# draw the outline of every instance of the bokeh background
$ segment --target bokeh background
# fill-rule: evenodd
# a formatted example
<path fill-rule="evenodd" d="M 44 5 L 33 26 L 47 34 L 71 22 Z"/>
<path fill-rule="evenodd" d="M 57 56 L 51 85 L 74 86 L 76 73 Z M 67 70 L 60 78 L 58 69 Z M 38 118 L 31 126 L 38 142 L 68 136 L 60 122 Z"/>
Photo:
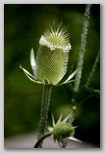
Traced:
<path fill-rule="evenodd" d="M 38 130 L 40 111 L 40 107 L 42 95 L 42 85 L 36 84 L 32 82 L 25 76 L 23 72 L 19 67 L 20 64 L 30 72 L 32 71 L 30 66 L 29 57 L 32 46 L 36 54 L 38 50 L 39 46 L 39 40 L 41 36 L 44 32 L 48 25 L 52 25 L 54 20 L 57 25 L 61 22 L 63 23 L 63 26 L 68 26 L 67 30 L 70 37 L 70 41 L 72 45 L 72 49 L 70 53 L 69 66 L 73 65 L 73 68 L 76 69 L 77 62 L 80 44 L 81 35 L 83 23 L 83 19 L 85 8 L 85 4 L 5 4 L 4 7 L 4 136 L 5 138 Z M 79 106 L 74 123 L 79 128 L 76 128 L 76 137 L 100 146 L 100 98 L 92 96 Z M 100 4 L 93 4 L 91 10 L 91 14 L 89 31 L 87 41 L 86 52 L 84 60 L 84 66 L 83 70 L 81 83 L 82 85 L 86 83 L 88 77 L 100 46 Z M 53 113 L 56 119 L 58 118 L 62 111 L 64 116 L 65 116 L 69 113 L 70 99 L 67 94 L 65 86 L 59 87 L 53 87 L 53 89 L 50 106 L 48 124 L 51 125 L 51 113 Z M 93 79 L 90 86 L 96 89 L 100 89 L 100 65 L 99 63 Z"/>

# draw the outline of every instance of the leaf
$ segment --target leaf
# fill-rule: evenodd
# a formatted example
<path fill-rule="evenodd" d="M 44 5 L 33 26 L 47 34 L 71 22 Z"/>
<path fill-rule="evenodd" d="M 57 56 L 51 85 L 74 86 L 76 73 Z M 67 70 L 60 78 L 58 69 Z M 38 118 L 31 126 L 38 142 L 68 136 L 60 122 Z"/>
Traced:
<path fill-rule="evenodd" d="M 36 78 L 25 69 L 20 65 L 19 67 L 23 70 L 26 76 L 32 81 L 36 83 L 42 84 L 43 83 L 34 79 Z"/>
<path fill-rule="evenodd" d="M 88 99 L 89 98 L 93 96 L 98 97 L 99 99 L 100 95 L 100 91 L 98 90 L 93 89 L 95 88 L 83 86 L 81 87 L 80 87 L 79 91 L 76 96 L 76 98 L 77 102 L 81 102 L 81 103 Z"/>
<path fill-rule="evenodd" d="M 77 69 L 70 75 L 69 75 L 68 79 L 63 83 L 67 83 L 70 82 L 71 79 L 75 76 L 78 71 L 78 69 Z"/>
<path fill-rule="evenodd" d="M 82 86 L 80 87 L 78 92 L 75 92 L 73 86 L 71 84 L 68 84 L 64 85 L 65 88 L 70 100 L 71 100 L 71 105 L 75 105 L 83 102 L 89 98 L 93 96 L 96 97 L 100 98 L 98 97 L 100 97 L 100 93 L 99 89 L 95 89 L 91 87 Z"/>
<path fill-rule="evenodd" d="M 64 76 L 59 82 L 58 85 L 60 85 L 64 83 L 68 78 L 69 76 L 72 72 L 73 67 L 72 65 Z"/>
<path fill-rule="evenodd" d="M 36 76 L 36 71 L 37 67 L 36 66 L 36 62 L 34 54 L 34 51 L 32 47 L 30 54 L 30 62 L 34 76 Z"/>
<path fill-rule="evenodd" d="M 75 82 L 77 80 L 69 80 L 69 81 L 62 83 L 62 85 L 65 84 L 72 83 L 70 82 Z"/>
<path fill-rule="evenodd" d="M 70 112 L 69 115 L 62 121 L 63 123 L 67 122 L 67 121 L 69 118 L 71 114 Z"/>
<path fill-rule="evenodd" d="M 78 142 L 82 143 L 83 142 L 78 139 L 72 136 L 71 135 L 68 139 Z"/>
<path fill-rule="evenodd" d="M 52 115 L 52 120 L 53 128 L 55 126 L 55 122 L 53 114 Z"/>
<path fill-rule="evenodd" d="M 58 123 L 60 123 L 62 119 L 62 112 L 57 122 Z"/>

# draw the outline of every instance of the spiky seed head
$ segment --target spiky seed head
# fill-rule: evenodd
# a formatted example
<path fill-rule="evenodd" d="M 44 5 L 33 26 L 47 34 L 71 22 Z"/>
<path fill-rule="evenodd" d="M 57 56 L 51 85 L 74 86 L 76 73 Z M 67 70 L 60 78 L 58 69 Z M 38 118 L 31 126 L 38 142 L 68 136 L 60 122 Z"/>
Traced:
<path fill-rule="evenodd" d="M 74 141 L 81 142 L 80 140 L 74 137 L 75 132 L 75 128 L 77 127 L 73 127 L 72 124 L 68 123 L 67 121 L 69 118 L 71 114 L 69 114 L 63 121 L 62 118 L 62 113 L 60 116 L 57 122 L 55 124 L 55 120 L 53 114 L 52 115 L 52 121 L 53 127 L 50 127 L 49 125 L 48 129 L 52 134 L 52 136 L 54 139 L 55 142 L 56 140 L 60 143 L 61 141 L 62 143 L 64 139 L 69 139 Z"/>
<path fill-rule="evenodd" d="M 56 139 L 60 141 L 65 138 L 67 138 L 74 135 L 74 128 L 68 123 L 58 123 L 58 125 L 57 123 L 53 129 L 53 133 L 54 139 Z"/>
<path fill-rule="evenodd" d="M 55 85 L 62 79 L 65 74 L 67 70 L 67 66 L 68 60 L 69 55 L 68 54 L 71 48 L 71 44 L 69 43 L 69 39 L 65 29 L 63 28 L 58 27 L 58 28 L 54 30 L 54 29 L 51 28 L 44 33 L 44 35 L 42 35 L 39 41 L 40 46 L 38 51 L 36 60 L 37 66 L 37 79 L 42 82 L 43 81 L 45 80 L 49 83 L 47 84 L 51 84 Z"/>

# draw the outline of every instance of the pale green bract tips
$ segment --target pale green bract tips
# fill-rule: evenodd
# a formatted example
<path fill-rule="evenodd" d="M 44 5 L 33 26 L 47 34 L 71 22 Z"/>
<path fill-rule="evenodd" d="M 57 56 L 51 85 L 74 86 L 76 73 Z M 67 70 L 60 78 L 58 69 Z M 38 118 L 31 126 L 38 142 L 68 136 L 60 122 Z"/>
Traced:
<path fill-rule="evenodd" d="M 34 51 L 32 47 L 30 54 L 30 62 L 34 76 L 36 76 L 36 70 L 37 66 L 36 68 L 36 62 L 34 54 Z"/>

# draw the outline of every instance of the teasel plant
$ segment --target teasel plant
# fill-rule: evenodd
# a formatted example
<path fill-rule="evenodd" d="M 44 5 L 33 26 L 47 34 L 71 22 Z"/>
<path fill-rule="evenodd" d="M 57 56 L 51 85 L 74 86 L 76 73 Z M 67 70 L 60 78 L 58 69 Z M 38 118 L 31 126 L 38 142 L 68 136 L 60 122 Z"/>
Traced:
<path fill-rule="evenodd" d="M 60 147 L 63 148 L 68 148 L 66 142 L 67 144 L 66 140 L 70 140 L 74 141 L 79 142 L 81 143 L 82 142 L 78 139 L 74 137 L 75 132 L 75 128 L 77 128 L 68 122 L 68 121 L 70 117 L 71 113 L 69 113 L 69 115 L 62 120 L 62 113 L 60 116 L 57 122 L 56 123 L 53 115 L 52 113 L 52 123 L 53 127 L 48 126 L 48 132 L 43 135 L 37 142 L 34 146 L 34 148 L 37 148 L 42 141 L 46 138 L 50 136 L 52 136 L 54 140 L 54 148 L 55 146 L 56 141 L 58 142 Z"/>
<path fill-rule="evenodd" d="M 82 28 L 81 42 L 79 54 L 78 64 L 76 70 L 73 71 L 72 66 L 68 69 L 69 53 L 72 47 L 70 42 L 69 41 L 69 36 L 67 32 L 67 29 L 60 24 L 57 28 L 53 28 L 52 26 L 49 27 L 40 38 L 39 43 L 39 49 L 35 59 L 35 56 L 33 48 L 31 49 L 30 56 L 30 62 L 33 74 L 29 73 L 25 68 L 23 68 L 21 64 L 20 67 L 24 72 L 27 77 L 33 82 L 35 83 L 42 84 L 43 86 L 42 98 L 41 105 L 41 109 L 39 126 L 38 139 L 36 144 L 35 142 L 34 148 L 43 148 L 43 140 L 49 136 L 53 136 L 55 142 L 57 140 L 61 148 L 67 148 L 68 139 L 70 139 L 76 141 L 81 142 L 80 140 L 75 138 L 74 136 L 76 127 L 73 126 L 74 116 L 78 102 L 85 100 L 88 97 L 93 94 L 95 95 L 99 95 L 99 90 L 94 90 L 96 89 L 89 88 L 90 83 L 96 69 L 97 65 L 99 61 L 99 54 L 98 54 L 91 72 L 85 85 L 86 86 L 80 86 L 81 79 L 82 75 L 82 71 L 84 62 L 83 61 L 84 59 L 87 36 L 89 24 L 91 4 L 87 4 L 85 8 L 84 18 L 83 29 Z M 70 112 L 68 116 L 62 121 L 62 116 L 61 114 L 58 120 L 56 124 L 54 118 L 52 114 L 52 119 L 53 127 L 48 127 L 48 132 L 47 130 L 47 126 L 48 112 L 49 108 L 52 89 L 53 86 L 60 86 L 63 85 L 67 88 L 66 89 L 71 96 L 70 103 Z M 82 91 L 87 94 L 79 100 L 79 96 Z M 74 82 L 74 86 L 70 83 Z M 66 85 L 70 85 L 68 89 Z"/>
<path fill-rule="evenodd" d="M 76 70 L 72 72 L 72 67 L 69 68 L 67 72 L 67 68 L 69 57 L 69 52 L 71 49 L 71 45 L 69 41 L 69 37 L 67 33 L 66 28 L 61 27 L 61 25 L 56 28 L 58 29 L 54 29 L 51 27 L 49 27 L 41 37 L 39 41 L 39 49 L 36 56 L 36 60 L 35 61 L 34 51 L 35 50 L 31 49 L 30 58 L 30 63 L 32 68 L 33 74 L 30 73 L 25 69 L 21 66 L 20 67 L 24 72 L 29 79 L 34 82 L 43 85 L 43 89 L 41 107 L 40 121 L 39 128 L 38 139 L 44 135 L 45 134 L 47 121 L 48 116 L 48 112 L 50 101 L 51 93 L 53 85 L 54 86 L 59 86 L 73 82 L 72 78 L 74 77 L 77 72 L 77 68 Z"/>

